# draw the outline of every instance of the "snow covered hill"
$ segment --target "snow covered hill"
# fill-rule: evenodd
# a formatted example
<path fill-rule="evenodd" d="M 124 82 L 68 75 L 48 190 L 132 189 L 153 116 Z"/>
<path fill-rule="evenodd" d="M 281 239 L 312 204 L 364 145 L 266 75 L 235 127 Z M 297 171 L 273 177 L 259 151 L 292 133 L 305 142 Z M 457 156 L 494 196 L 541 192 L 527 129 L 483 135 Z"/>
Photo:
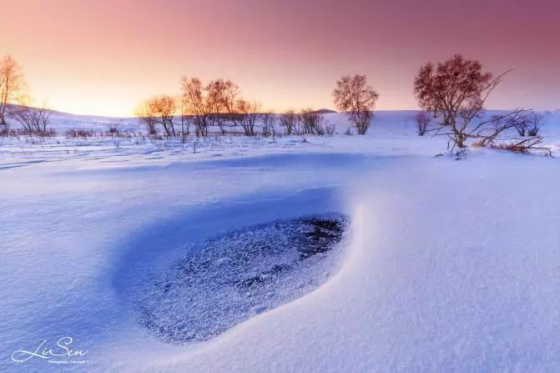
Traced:
<path fill-rule="evenodd" d="M 446 150 L 446 139 L 416 136 L 412 112 L 379 112 L 368 136 L 344 136 L 347 123 L 342 114 L 328 114 L 328 120 L 338 124 L 340 134 L 331 137 L 231 138 L 155 141 L 139 138 L 0 138 L 0 336 L 0 371 L 5 372 L 438 372 L 519 372 L 560 370 L 560 249 L 559 160 L 473 148 L 465 161 L 433 156 Z M 131 295 L 150 272 L 164 275 L 170 264 L 190 257 L 189 249 L 207 240 L 268 223 L 327 213 L 342 213 L 350 223 L 335 266 L 320 267 L 327 279 L 298 294 L 298 298 L 270 309 L 255 309 L 251 318 L 204 342 L 171 344 L 143 326 Z M 557 155 L 560 142 L 560 115 L 550 113 L 543 131 L 546 145 Z M 53 123 L 61 127 L 103 126 L 104 118 L 69 117 L 62 114 Z"/>

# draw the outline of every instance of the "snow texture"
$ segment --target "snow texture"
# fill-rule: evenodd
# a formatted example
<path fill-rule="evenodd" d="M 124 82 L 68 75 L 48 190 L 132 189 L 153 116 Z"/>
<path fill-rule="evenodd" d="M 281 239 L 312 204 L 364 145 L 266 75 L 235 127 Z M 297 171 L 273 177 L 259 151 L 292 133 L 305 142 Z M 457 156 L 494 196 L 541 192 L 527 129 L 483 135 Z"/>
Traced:
<path fill-rule="evenodd" d="M 138 290 L 136 306 L 141 314 L 140 323 L 168 342 L 204 341 L 220 334 L 252 316 L 274 308 L 309 292 L 325 282 L 336 267 L 338 255 L 328 255 L 342 239 L 347 222 L 343 216 L 330 214 L 262 224 L 231 232 L 208 240 L 188 248 L 185 257 L 173 265 L 170 269 L 147 280 L 146 284 Z"/>
<path fill-rule="evenodd" d="M 451 372 L 560 372 L 560 211 L 558 158 L 533 157 L 485 149 L 471 149 L 466 160 L 456 161 L 451 157 L 433 157 L 447 148 L 445 138 L 418 137 L 415 132 L 413 112 L 379 112 L 368 136 L 343 136 L 347 123 L 339 113 L 327 117 L 339 127 L 334 137 L 232 138 L 190 142 L 100 138 L 0 138 L 0 372 L 9 372 Z M 233 298 L 241 281 L 266 277 L 276 264 L 297 260 L 298 268 L 280 275 L 272 302 L 266 303 L 267 286 L 254 293 L 258 303 L 240 302 L 242 312 L 218 313 L 222 324 L 195 322 L 200 332 L 196 343 L 168 343 L 170 334 L 159 334 L 143 326 L 139 305 L 161 311 L 167 304 L 179 316 L 181 306 L 209 308 L 210 301 L 174 303 L 172 295 L 190 292 L 188 286 L 164 292 L 167 282 L 176 285 L 199 279 L 179 274 L 181 265 L 203 262 L 205 249 L 214 262 L 209 280 L 219 267 L 219 243 L 237 236 L 245 243 L 250 231 L 265 232 L 268 222 L 292 222 L 307 216 L 323 216 L 334 211 L 348 217 L 347 236 L 327 254 L 318 254 L 304 260 L 294 252 L 258 259 L 248 266 L 231 266 Z M 62 337 L 72 337 L 72 349 L 88 351 L 83 364 L 54 364 L 38 357 L 18 364 L 10 359 L 17 349 L 35 350 L 43 341 L 51 348 Z M 548 113 L 543 133 L 546 146 L 559 156 L 560 113 Z M 60 116 L 61 126 L 86 126 L 89 119 Z M 299 294 L 287 284 L 316 280 Z M 191 330 L 171 320 L 182 342 Z M 220 287 L 211 297 L 227 292 Z"/>

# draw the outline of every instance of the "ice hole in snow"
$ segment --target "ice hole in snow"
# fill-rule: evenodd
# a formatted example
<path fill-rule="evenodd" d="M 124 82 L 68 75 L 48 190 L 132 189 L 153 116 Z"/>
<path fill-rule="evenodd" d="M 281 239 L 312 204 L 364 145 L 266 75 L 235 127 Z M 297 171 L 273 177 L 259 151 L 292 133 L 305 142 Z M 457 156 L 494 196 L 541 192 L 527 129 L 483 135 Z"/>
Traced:
<path fill-rule="evenodd" d="M 275 308 L 310 292 L 322 284 L 336 271 L 342 251 L 340 247 L 348 224 L 348 218 L 343 214 L 329 213 L 261 224 L 219 235 L 188 247 L 186 255 L 171 265 L 165 273 L 160 273 L 146 281 L 136 296 L 135 304 L 139 314 L 139 323 L 166 342 L 179 343 L 205 341 L 256 315 Z"/>

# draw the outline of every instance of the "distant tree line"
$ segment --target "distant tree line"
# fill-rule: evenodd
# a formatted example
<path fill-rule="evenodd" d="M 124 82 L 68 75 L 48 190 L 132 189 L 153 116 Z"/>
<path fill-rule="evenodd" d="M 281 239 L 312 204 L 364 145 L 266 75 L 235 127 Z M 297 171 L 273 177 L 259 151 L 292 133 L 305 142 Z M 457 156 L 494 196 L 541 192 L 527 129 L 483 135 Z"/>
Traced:
<path fill-rule="evenodd" d="M 496 146 L 505 130 L 514 129 L 522 139 L 510 144 L 513 149 L 531 150 L 538 149 L 542 139 L 539 134 L 544 122 L 542 115 L 530 110 L 521 108 L 488 118 L 484 117 L 486 101 L 510 71 L 495 76 L 484 70 L 479 60 L 469 60 L 458 54 L 436 64 L 429 62 L 421 67 L 414 80 L 414 91 L 419 106 L 424 110 L 415 116 L 418 135 L 447 136 L 449 150 L 460 156 L 469 144 L 480 146 Z M 241 134 L 246 136 L 307 135 L 332 135 L 335 131 L 335 124 L 327 122 L 323 112 L 311 109 L 291 110 L 278 114 L 268 111 L 262 111 L 260 103 L 243 98 L 239 86 L 230 80 L 217 79 L 204 83 L 197 77 L 183 77 L 180 82 L 181 94 L 177 96 L 165 95 L 156 96 L 143 102 L 136 111 L 136 115 L 146 127 L 149 134 L 186 139 L 190 136 L 207 137 L 213 131 L 222 135 L 231 134 Z M 28 92 L 21 68 L 9 55 L 0 60 L 0 134 L 9 132 L 8 115 L 21 124 L 24 134 L 48 134 L 51 111 L 46 105 L 38 106 Z M 349 121 L 358 135 L 366 135 L 374 118 L 374 109 L 379 95 L 368 82 L 365 75 L 347 75 L 338 80 L 332 93 L 335 107 L 346 114 Z"/>

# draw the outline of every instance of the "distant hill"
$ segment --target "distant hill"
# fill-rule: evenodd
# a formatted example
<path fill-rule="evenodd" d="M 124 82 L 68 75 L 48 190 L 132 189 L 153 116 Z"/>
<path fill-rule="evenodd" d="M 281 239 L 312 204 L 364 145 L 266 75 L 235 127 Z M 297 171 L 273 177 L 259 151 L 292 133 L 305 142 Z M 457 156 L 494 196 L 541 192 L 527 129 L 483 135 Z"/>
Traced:
<path fill-rule="evenodd" d="M 315 113 L 324 114 L 328 114 L 337 113 L 337 111 L 331 109 L 327 109 L 323 108 L 324 109 L 320 109 L 313 112 Z"/>

